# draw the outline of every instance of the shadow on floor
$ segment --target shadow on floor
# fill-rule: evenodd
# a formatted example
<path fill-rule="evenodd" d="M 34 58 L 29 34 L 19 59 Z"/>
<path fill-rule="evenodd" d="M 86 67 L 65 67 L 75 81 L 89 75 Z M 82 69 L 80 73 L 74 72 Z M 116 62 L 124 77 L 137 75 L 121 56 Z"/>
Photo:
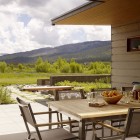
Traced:
<path fill-rule="evenodd" d="M 0 140 L 25 140 L 27 137 L 27 133 L 25 132 L 21 133 L 16 133 L 12 134 L 0 135 Z M 48 140 L 47 138 L 47 134 L 46 136 L 45 133 L 47 131 L 41 131 L 41 135 L 43 140 Z M 35 138 L 35 140 L 39 140 L 37 135 L 34 131 L 32 134 L 32 138 Z M 91 135 L 91 133 L 88 133 L 87 138 L 86 140 L 92 140 Z M 58 140 L 60 140 L 59 137 Z"/>

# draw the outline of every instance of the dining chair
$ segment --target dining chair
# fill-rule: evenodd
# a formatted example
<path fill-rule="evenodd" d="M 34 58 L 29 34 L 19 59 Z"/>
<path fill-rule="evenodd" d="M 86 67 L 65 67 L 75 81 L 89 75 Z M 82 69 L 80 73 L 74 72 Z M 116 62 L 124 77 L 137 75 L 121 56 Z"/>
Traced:
<path fill-rule="evenodd" d="M 118 127 L 119 127 L 119 128 L 124 126 L 124 122 L 126 121 L 126 118 L 122 118 L 120 119 L 115 119 L 111 121 L 111 126 Z M 128 91 L 132 91 L 132 88 L 134 87 L 128 86 L 122 86 L 121 89 L 122 93 Z M 111 135 L 113 135 L 113 131 L 111 129 Z M 119 124 L 116 124 L 117 123 Z"/>
<path fill-rule="evenodd" d="M 131 86 L 122 86 L 121 89 L 122 93 L 124 91 L 132 91 L 133 87 Z"/>
<path fill-rule="evenodd" d="M 59 96 L 59 100 L 73 100 L 84 99 L 86 98 L 84 90 L 80 89 L 82 90 L 68 90 L 58 91 Z M 69 131 L 72 133 L 79 133 L 79 123 L 78 121 L 74 123 L 70 123 L 69 126 Z M 86 122 L 85 125 L 86 129 L 86 133 L 88 131 L 92 131 L 93 123 L 91 122 Z M 63 117 L 61 113 L 60 114 L 60 119 L 62 122 L 63 118 Z M 71 119 L 69 116 L 68 118 L 69 122 Z"/>
<path fill-rule="evenodd" d="M 124 140 L 129 137 L 135 137 L 140 138 L 140 120 L 139 122 L 140 114 L 140 107 L 136 107 L 138 108 L 129 108 L 127 116 L 125 125 L 123 129 L 121 129 L 111 126 L 111 125 L 100 122 L 97 122 L 97 124 L 99 124 L 112 130 L 118 133 L 118 135 L 113 137 L 111 137 L 109 138 L 108 136 L 107 140 L 111 140 L 109 139 L 114 140 L 120 138 L 122 139 L 120 140 Z"/>
<path fill-rule="evenodd" d="M 118 118 L 120 119 L 116 119 L 106 120 L 107 122 L 108 120 L 111 125 L 112 126 L 120 128 L 120 127 L 124 126 L 124 124 L 125 118 Z M 113 90 L 117 90 L 117 88 L 115 87 L 111 87 L 113 88 L 103 88 L 93 89 L 90 91 L 95 92 L 100 92 Z M 102 128 L 100 127 L 97 129 L 101 128 L 99 129 L 102 129 L 102 134 L 102 138 L 105 137 L 104 129 L 103 125 Z M 111 129 L 110 134 L 110 136 L 113 136 L 113 132 Z M 96 131 L 96 126 L 95 129 Z"/>
<path fill-rule="evenodd" d="M 21 117 L 22 115 L 27 131 L 28 135 L 27 140 L 31 140 L 32 138 L 31 139 L 31 134 L 28 124 L 29 124 L 35 128 L 37 135 L 39 139 L 39 140 L 43 140 L 40 132 L 39 127 L 54 125 L 65 124 L 69 124 L 70 122 L 70 121 L 57 122 L 47 123 L 37 123 L 36 121 L 36 117 L 34 116 L 38 115 L 49 114 L 47 115 L 52 114 L 56 114 L 59 112 L 55 111 L 43 112 L 39 112 L 33 113 L 33 111 L 31 107 L 30 103 L 28 103 L 17 97 L 17 101 L 21 112 Z M 76 140 L 77 138 L 77 136 L 76 136 L 62 128 L 56 128 L 54 129 L 46 130 L 46 140 L 73 140 L 71 139 Z M 76 121 L 72 121 L 71 119 L 71 122 L 75 122 Z"/>

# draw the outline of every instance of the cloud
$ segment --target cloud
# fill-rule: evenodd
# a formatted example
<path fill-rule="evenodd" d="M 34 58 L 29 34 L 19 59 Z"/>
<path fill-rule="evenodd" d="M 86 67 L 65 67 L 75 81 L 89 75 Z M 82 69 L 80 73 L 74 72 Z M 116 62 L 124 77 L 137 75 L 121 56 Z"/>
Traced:
<path fill-rule="evenodd" d="M 23 6 L 34 7 L 38 7 L 43 6 L 50 2 L 50 0 L 20 0 L 19 3 L 19 4 Z"/>
<path fill-rule="evenodd" d="M 6 5 L 12 3 L 13 3 L 14 0 L 0 0 L 0 5 Z"/>
<path fill-rule="evenodd" d="M 111 35 L 110 36 L 111 31 L 110 27 L 96 26 L 52 26 L 51 23 L 51 19 L 75 7 L 84 3 L 85 3 L 85 0 L 60 0 L 58 3 L 58 0 L 49 0 L 45 1 L 35 0 L 0 0 L 0 20 L 1 18 L 0 27 L 0 53 L 12 53 L 16 52 L 32 50 L 35 49 L 49 46 L 53 47 L 65 44 L 81 42 L 85 41 L 102 40 L 109 40 Z"/>

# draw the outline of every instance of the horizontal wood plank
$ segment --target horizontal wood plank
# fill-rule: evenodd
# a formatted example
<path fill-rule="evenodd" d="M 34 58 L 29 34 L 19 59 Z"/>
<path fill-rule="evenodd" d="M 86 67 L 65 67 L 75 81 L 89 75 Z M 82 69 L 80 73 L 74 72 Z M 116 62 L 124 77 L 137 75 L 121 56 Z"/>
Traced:
<path fill-rule="evenodd" d="M 117 82 L 118 83 L 123 84 L 121 83 L 126 84 L 130 84 L 135 81 L 140 81 L 140 77 L 135 76 L 137 77 L 129 76 L 124 76 L 112 75 L 111 79 L 112 83 L 112 84 Z"/>
<path fill-rule="evenodd" d="M 121 39 L 123 40 L 112 41 L 112 48 L 123 46 L 127 46 L 127 40 L 125 39 Z"/>
<path fill-rule="evenodd" d="M 127 47 L 125 46 L 122 46 L 118 47 L 112 48 L 112 54 L 118 54 L 129 55 L 136 54 L 134 55 L 139 55 L 140 53 L 140 51 L 137 51 L 127 52 Z"/>
<path fill-rule="evenodd" d="M 135 53 L 131 54 L 133 53 L 129 53 L 125 55 L 122 54 L 118 55 L 113 54 L 112 57 L 112 61 L 117 62 L 115 61 L 119 62 L 117 61 L 126 62 L 139 62 L 140 60 L 140 53 L 137 52 L 137 56 Z"/>
<path fill-rule="evenodd" d="M 121 87 L 131 87 L 132 85 L 132 83 L 123 83 L 117 82 L 113 82 L 112 85 L 112 87 L 117 87 L 117 90 L 121 90 Z"/>
<path fill-rule="evenodd" d="M 115 27 L 112 28 L 112 34 L 116 34 L 123 33 L 136 31 L 140 29 L 140 23 L 138 22 L 134 23 L 133 23 L 121 26 Z"/>
<path fill-rule="evenodd" d="M 139 69 L 140 71 L 140 62 L 112 62 L 112 67 L 113 71 L 115 69 L 125 69 L 123 70 L 127 69 L 131 70 L 135 70 Z"/>
<path fill-rule="evenodd" d="M 116 34 L 112 35 L 112 41 L 122 40 L 122 39 L 126 40 L 126 39 L 131 37 L 140 36 L 140 29 L 132 32 L 128 32 Z"/>
<path fill-rule="evenodd" d="M 115 48 L 117 47 L 113 48 L 112 49 L 112 53 L 115 54 L 127 54 L 128 52 L 127 51 L 127 47 L 126 46 L 122 46 L 120 47 Z"/>
<path fill-rule="evenodd" d="M 122 76 L 135 77 L 139 77 L 140 79 L 140 69 L 131 69 L 133 70 L 129 69 L 112 69 L 112 77 L 113 75 L 118 76 Z"/>

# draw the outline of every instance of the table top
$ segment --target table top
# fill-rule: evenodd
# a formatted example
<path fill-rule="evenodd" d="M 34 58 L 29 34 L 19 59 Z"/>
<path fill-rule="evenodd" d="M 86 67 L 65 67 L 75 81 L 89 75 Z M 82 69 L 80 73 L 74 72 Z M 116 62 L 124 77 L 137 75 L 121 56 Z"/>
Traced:
<path fill-rule="evenodd" d="M 34 87 L 25 87 L 21 90 L 26 91 L 33 91 L 46 90 L 69 90 L 73 88 L 72 86 L 36 86 Z"/>
<path fill-rule="evenodd" d="M 140 107 L 140 103 L 131 103 L 127 104 L 123 103 L 119 103 L 115 105 L 111 104 L 106 104 L 105 106 L 99 107 L 89 107 L 87 102 L 86 99 L 79 99 L 75 100 L 65 100 L 49 102 L 48 104 L 50 108 L 57 110 L 62 113 L 64 113 L 64 114 L 74 118 L 75 119 L 79 120 L 86 119 L 94 118 L 95 119 L 103 117 L 113 116 L 118 115 L 126 115 L 128 111 L 128 108 L 133 107 Z"/>

